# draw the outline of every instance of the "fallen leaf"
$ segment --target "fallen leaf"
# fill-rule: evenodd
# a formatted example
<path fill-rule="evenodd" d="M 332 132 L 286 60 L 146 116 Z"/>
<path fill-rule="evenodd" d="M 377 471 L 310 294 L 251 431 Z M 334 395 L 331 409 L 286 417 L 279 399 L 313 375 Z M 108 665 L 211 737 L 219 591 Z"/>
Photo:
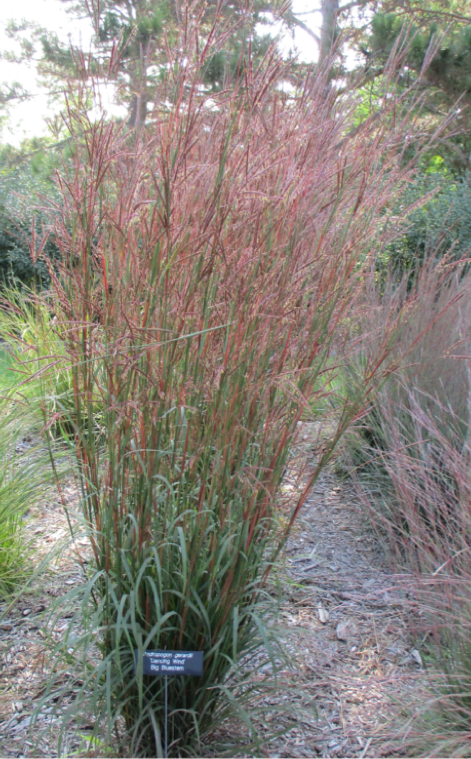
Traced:
<path fill-rule="evenodd" d="M 336 629 L 336 635 L 339 640 L 344 641 L 348 641 L 351 637 L 355 635 L 356 631 L 355 625 L 353 623 L 350 619 L 346 619 L 348 620 L 343 620 L 338 623 Z"/>

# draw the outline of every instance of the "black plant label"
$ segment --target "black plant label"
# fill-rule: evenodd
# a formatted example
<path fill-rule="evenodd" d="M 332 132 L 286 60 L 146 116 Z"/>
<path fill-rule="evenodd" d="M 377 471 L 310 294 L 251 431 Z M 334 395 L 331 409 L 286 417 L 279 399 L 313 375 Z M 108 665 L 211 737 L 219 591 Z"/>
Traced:
<path fill-rule="evenodd" d="M 166 675 L 171 676 L 175 675 L 200 676 L 203 674 L 203 651 L 189 651 L 148 650 L 143 653 L 143 675 L 165 676 Z M 138 661 L 138 652 L 136 649 L 135 654 L 136 666 Z"/>

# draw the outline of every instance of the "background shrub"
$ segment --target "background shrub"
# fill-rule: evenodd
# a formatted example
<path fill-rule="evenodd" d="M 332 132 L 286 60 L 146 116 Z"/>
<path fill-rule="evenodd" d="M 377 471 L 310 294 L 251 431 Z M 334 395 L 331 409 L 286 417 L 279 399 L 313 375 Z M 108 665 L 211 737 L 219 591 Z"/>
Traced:
<path fill-rule="evenodd" d="M 3 168 L 0 172 L 0 283 L 7 287 L 18 283 L 31 287 L 43 288 L 50 284 L 50 275 L 45 259 L 53 261 L 57 258 L 59 250 L 52 236 L 48 237 L 38 260 L 32 262 L 31 249 L 37 250 L 47 230 L 50 226 L 44 213 L 39 207 L 41 203 L 41 195 L 47 194 L 50 199 L 54 192 L 51 178 L 35 172 L 32 166 L 23 166 L 16 169 Z M 33 245 L 33 234 L 35 238 Z"/>
<path fill-rule="evenodd" d="M 429 174 L 424 171 L 406 188 L 396 206 L 399 216 L 405 208 L 412 208 L 417 202 L 418 206 L 408 213 L 406 222 L 403 226 L 404 231 L 385 250 L 378 263 L 381 271 L 392 270 L 399 279 L 403 276 L 417 273 L 433 254 L 439 260 L 446 255 L 448 260 L 460 260 L 471 256 L 471 188 L 467 179 L 459 179 L 448 173 L 437 172 Z"/>

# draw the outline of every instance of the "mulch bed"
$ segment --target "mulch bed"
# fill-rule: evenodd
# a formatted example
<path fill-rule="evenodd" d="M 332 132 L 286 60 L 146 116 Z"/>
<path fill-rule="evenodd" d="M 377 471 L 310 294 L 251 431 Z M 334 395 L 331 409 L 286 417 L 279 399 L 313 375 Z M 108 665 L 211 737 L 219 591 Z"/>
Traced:
<path fill-rule="evenodd" d="M 339 480 L 331 468 L 325 471 L 312 489 L 287 546 L 285 558 L 285 597 L 281 612 L 289 647 L 294 651 L 299 670 L 280 676 L 280 692 L 271 702 L 271 708 L 287 703 L 302 715 L 293 728 L 288 716 L 277 716 L 277 728 L 285 724 L 288 732 L 263 746 L 267 757 L 356 757 L 407 756 L 406 726 L 425 692 L 424 673 L 412 633 L 422 612 L 407 594 L 405 587 L 388 569 L 375 537 L 367 530 L 353 487 Z M 36 747 L 29 730 L 33 709 L 47 682 L 46 647 L 41 618 L 54 600 L 84 580 L 74 545 L 67 544 L 68 526 L 59 498 L 51 497 L 31 512 L 27 527 L 34 544 L 32 559 L 37 565 L 53 546 L 64 542 L 64 549 L 0 623 L 0 755 L 6 757 L 55 756 L 58 723 Z M 318 443 L 316 425 L 304 424 L 302 439 L 305 454 L 313 461 Z M 218 739 L 236 742 L 241 726 L 224 724 Z M 289 473 L 284 487 L 286 495 L 294 497 L 301 484 L 290 480 Z M 79 503 L 72 484 L 65 490 L 71 510 Z M 54 634 L 57 641 L 67 628 L 68 618 L 56 622 Z M 51 711 L 40 714 L 43 724 L 53 719 Z M 75 696 L 73 682 L 64 705 Z M 78 538 L 78 549 L 83 553 L 87 546 Z M 74 749 L 73 738 L 67 748 Z"/>

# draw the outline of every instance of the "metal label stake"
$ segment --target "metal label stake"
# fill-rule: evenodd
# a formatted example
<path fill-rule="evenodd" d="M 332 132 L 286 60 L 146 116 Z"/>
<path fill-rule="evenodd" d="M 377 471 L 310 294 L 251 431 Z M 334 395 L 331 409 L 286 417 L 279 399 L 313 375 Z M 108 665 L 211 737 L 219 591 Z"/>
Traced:
<path fill-rule="evenodd" d="M 204 651 L 195 651 L 191 652 L 185 651 L 149 650 L 143 652 L 142 656 L 143 662 L 143 675 L 160 676 L 164 676 L 164 757 L 167 759 L 168 753 L 168 676 L 201 676 L 203 673 L 203 665 Z M 134 670 L 136 673 L 139 656 L 138 650 L 135 650 L 135 666 Z"/>
<path fill-rule="evenodd" d="M 164 696 L 164 759 L 167 759 L 168 753 L 168 677 L 169 676 L 165 675 Z"/>

